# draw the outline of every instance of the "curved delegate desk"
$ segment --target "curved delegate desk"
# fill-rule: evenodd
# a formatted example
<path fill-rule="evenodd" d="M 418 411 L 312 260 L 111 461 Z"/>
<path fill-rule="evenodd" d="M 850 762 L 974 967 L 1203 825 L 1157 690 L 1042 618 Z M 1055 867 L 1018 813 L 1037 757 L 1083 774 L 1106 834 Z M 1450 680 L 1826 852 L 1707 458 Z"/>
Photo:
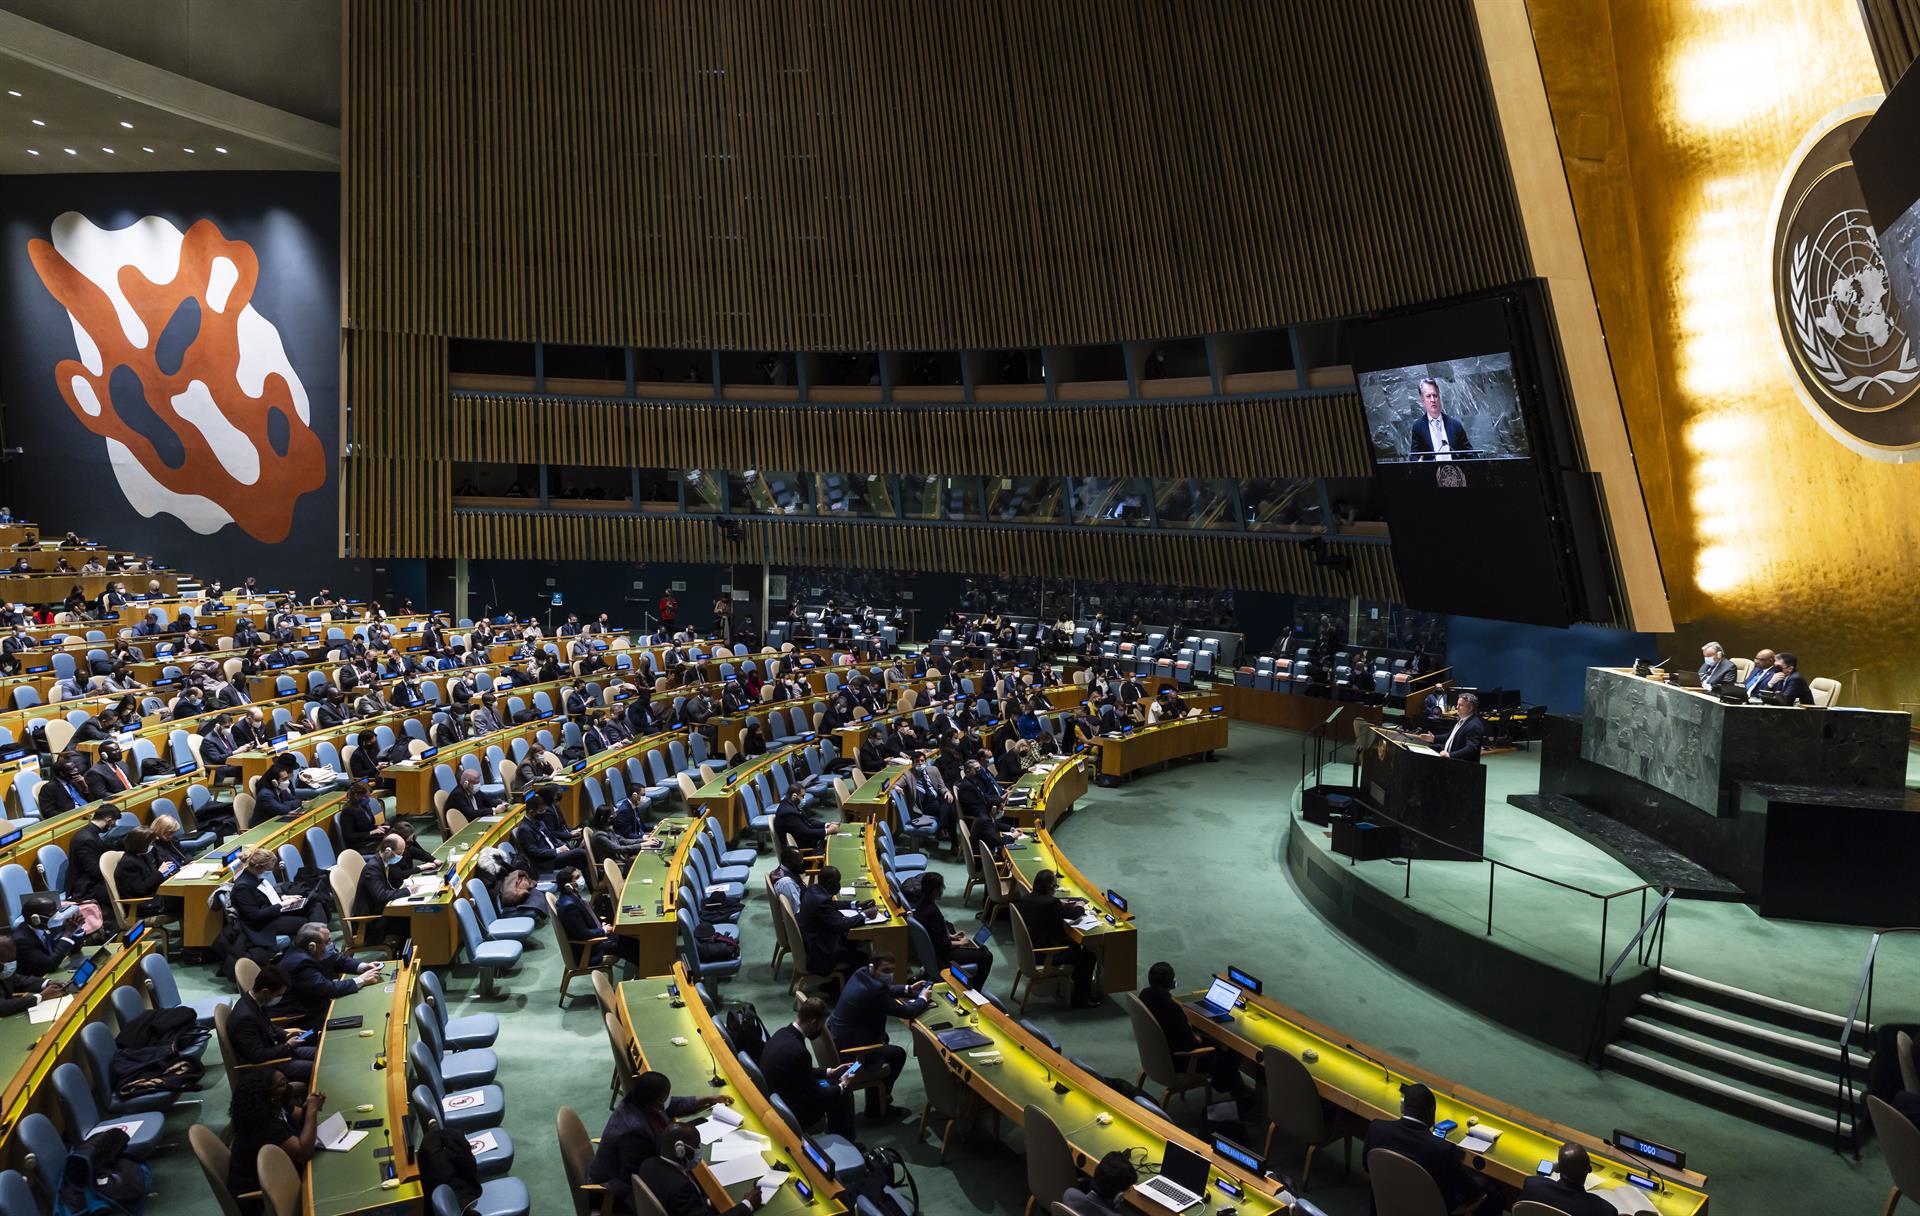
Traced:
<path fill-rule="evenodd" d="M 931 1008 L 912 1023 L 912 1033 L 928 1038 L 958 1079 L 996 1112 L 1023 1125 L 1029 1104 L 1049 1114 L 1068 1142 L 1078 1168 L 1088 1175 L 1106 1152 L 1146 1152 L 1148 1161 L 1158 1164 L 1169 1141 L 1210 1159 L 1208 1204 L 1231 1204 L 1241 1216 L 1266 1216 L 1289 1209 L 1280 1183 L 1213 1156 L 1208 1144 L 1129 1099 L 1051 1048 L 998 1007 L 975 1000 L 951 970 L 933 987 Z M 956 1052 L 939 1043 L 938 1032 L 965 1025 L 992 1042 Z M 1128 1202 L 1136 1210 L 1164 1215 L 1167 1209 L 1129 1192 Z M 1213 1188 L 1221 1178 L 1242 1191 L 1236 1200 Z"/>
<path fill-rule="evenodd" d="M 1253 1063 L 1262 1048 L 1278 1048 L 1298 1057 L 1310 1049 L 1317 1058 L 1305 1063 L 1322 1098 L 1367 1120 L 1398 1117 L 1400 1085 L 1416 1080 L 1432 1087 L 1438 1101 L 1438 1119 L 1458 1121 L 1451 1138 L 1456 1142 L 1477 1128 L 1499 1130 L 1499 1138 L 1484 1152 L 1466 1154 L 1467 1164 L 1508 1187 L 1519 1188 L 1542 1161 L 1555 1159 L 1561 1142 L 1581 1143 L 1591 1154 L 1594 1175 L 1605 1188 L 1625 1185 L 1628 1172 L 1651 1178 L 1655 1168 L 1646 1162 L 1632 1164 L 1600 1140 L 1479 1094 L 1346 1037 L 1264 995 L 1243 990 L 1244 1002 L 1229 1023 L 1216 1023 L 1182 1002 L 1196 1031 L 1208 1041 Z M 1706 1211 L 1705 1176 L 1687 1171 L 1662 1171 L 1661 1190 L 1646 1196 L 1662 1216 L 1695 1216 Z"/>
<path fill-rule="evenodd" d="M 846 824 L 842 830 L 828 835 L 825 845 L 825 864 L 839 869 L 843 884 L 837 896 L 857 902 L 871 898 L 886 917 L 866 920 L 850 929 L 848 937 L 870 943 L 874 950 L 888 952 L 904 967 L 912 957 L 906 921 L 906 909 L 894 896 L 885 877 L 885 868 L 880 859 L 877 826 L 870 823 L 861 825 Z"/>
<path fill-rule="evenodd" d="M 459 946 L 459 927 L 453 908 L 453 899 L 466 896 L 466 883 L 477 871 L 482 849 L 499 846 L 521 822 L 525 807 L 513 806 L 495 814 L 474 819 L 459 831 L 444 840 L 434 852 L 436 885 L 418 896 L 411 895 L 389 901 L 385 908 L 388 917 L 406 917 L 413 944 L 413 958 L 418 965 L 443 966 L 452 962 Z"/>
<path fill-rule="evenodd" d="M 626 981 L 619 985 L 620 1014 L 637 1050 L 636 1069 L 661 1072 L 670 1079 L 674 1093 L 689 1096 L 724 1096 L 732 1098 L 731 1111 L 740 1117 L 742 1130 L 767 1142 L 760 1156 L 765 1167 L 785 1166 L 780 1188 L 761 1210 L 762 1216 L 833 1216 L 852 1210 L 837 1183 L 825 1176 L 807 1156 L 800 1139 L 776 1113 L 719 1034 L 683 965 L 676 964 L 670 975 Z M 717 1210 L 725 1211 L 756 1185 L 750 1178 L 725 1189 L 704 1164 L 696 1169 L 695 1178 Z M 811 1196 L 802 1196 L 795 1179 L 806 1184 Z"/>
<path fill-rule="evenodd" d="M 679 884 L 690 852 L 698 838 L 698 817 L 676 815 L 660 819 L 651 830 L 663 843 L 663 848 L 639 852 L 630 864 L 611 921 L 612 932 L 637 939 L 639 961 L 637 974 L 644 977 L 670 975 L 677 957 L 677 913 Z"/>
<path fill-rule="evenodd" d="M 1089 784 L 1087 771 L 1091 759 L 1083 754 L 1065 757 L 1048 757 L 1038 763 L 1007 789 L 1004 809 L 1026 830 L 1052 829 L 1087 791 Z"/>
<path fill-rule="evenodd" d="M 368 1216 L 420 1212 L 424 1195 L 408 1134 L 409 1112 L 405 1063 L 409 1040 L 414 987 L 419 965 L 417 958 L 406 963 L 383 962 L 382 981 L 331 1001 L 326 1028 L 321 1032 L 312 1085 L 327 1097 L 323 1118 L 339 1112 L 351 1128 L 367 1134 L 345 1152 L 318 1150 L 305 1168 L 304 1216 Z M 358 1017 L 359 1025 L 334 1027 L 336 1021 Z"/>
<path fill-rule="evenodd" d="M 345 806 L 345 792 L 335 792 L 306 800 L 299 815 L 291 819 L 277 817 L 256 823 L 246 831 L 229 838 L 219 846 L 219 852 L 182 868 L 160 885 L 159 895 L 182 900 L 181 943 L 190 950 L 212 945 L 221 927 L 220 913 L 209 904 L 213 892 L 233 876 L 223 859 L 250 848 L 263 848 L 276 852 L 281 845 L 292 844 L 305 854 L 305 835 L 309 828 L 329 829 L 332 819 Z"/>
<path fill-rule="evenodd" d="M 13 1062 L 0 1068 L 6 1080 L 0 1099 L 0 1163 L 15 1157 L 10 1141 L 13 1130 L 27 1114 L 38 1111 L 61 1123 L 49 1077 L 57 1066 L 78 1054 L 77 1036 L 88 1023 L 105 1016 L 110 995 L 119 985 L 139 983 L 137 965 L 143 956 L 159 947 L 160 934 L 148 931 L 129 948 L 121 938 L 93 950 L 82 951 L 51 977 L 70 982 L 75 970 L 86 960 L 98 959 L 90 977 L 81 989 L 62 997 L 63 1005 L 44 1004 L 28 1011 L 0 1019 L 0 1060 Z M 48 1020 L 34 1021 L 34 1013 L 50 1013 Z"/>
<path fill-rule="evenodd" d="M 1224 749 L 1228 743 L 1228 719 L 1224 713 L 1204 713 L 1134 729 L 1118 736 L 1102 734 L 1091 743 L 1098 755 L 1098 775 L 1104 781 L 1119 780 L 1145 768 Z"/>
<path fill-rule="evenodd" d="M 1049 832 L 1042 828 L 1030 843 L 1011 844 L 1005 853 L 1013 869 L 1012 878 L 1023 893 L 1031 890 L 1034 876 L 1041 870 L 1051 870 L 1058 876 L 1057 897 L 1084 900 L 1093 923 L 1067 926 L 1071 941 L 1095 953 L 1099 961 L 1097 976 L 1102 992 L 1119 994 L 1137 989 L 1138 929 L 1130 913 L 1107 896 L 1107 892 L 1084 876 L 1063 853 Z"/>

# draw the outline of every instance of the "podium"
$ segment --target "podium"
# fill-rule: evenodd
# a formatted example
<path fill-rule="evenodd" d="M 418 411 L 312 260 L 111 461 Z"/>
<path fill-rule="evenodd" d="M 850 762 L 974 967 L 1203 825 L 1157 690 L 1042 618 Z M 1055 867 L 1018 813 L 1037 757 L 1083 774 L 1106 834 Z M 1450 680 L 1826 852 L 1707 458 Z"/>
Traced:
<path fill-rule="evenodd" d="M 1372 740 L 1361 753 L 1359 798 L 1387 820 L 1408 830 L 1401 833 L 1407 857 L 1443 860 L 1477 859 L 1483 853 L 1486 773 L 1482 764 L 1449 759 L 1416 739 L 1392 728 L 1371 726 Z"/>

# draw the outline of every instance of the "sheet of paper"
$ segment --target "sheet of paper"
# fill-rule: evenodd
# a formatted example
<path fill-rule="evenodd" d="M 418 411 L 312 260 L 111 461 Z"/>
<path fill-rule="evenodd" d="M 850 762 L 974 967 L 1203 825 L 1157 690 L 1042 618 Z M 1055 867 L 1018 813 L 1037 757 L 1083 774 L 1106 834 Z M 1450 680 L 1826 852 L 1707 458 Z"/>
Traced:
<path fill-rule="evenodd" d="M 1629 1216 L 1658 1212 L 1646 1192 L 1632 1185 L 1608 1185 L 1590 1174 L 1586 1186 L 1588 1191 L 1598 1195 L 1613 1205 L 1616 1210 Z"/>
<path fill-rule="evenodd" d="M 317 1137 L 320 1142 L 328 1145 L 344 1136 L 349 1129 L 343 1113 L 336 1112 L 323 1121 L 317 1129 Z"/>
<path fill-rule="evenodd" d="M 62 996 L 50 1001 L 42 1001 L 28 1010 L 30 1023 L 37 1024 L 50 1022 L 56 1019 L 63 1013 L 74 998 L 70 996 Z"/>
<path fill-rule="evenodd" d="M 478 1092 L 470 1091 L 450 1095 L 444 1099 L 442 1104 L 444 1112 L 453 1112 L 480 1105 L 484 1097 Z"/>
<path fill-rule="evenodd" d="M 743 1117 L 732 1107 L 724 1105 L 717 1105 L 709 1109 L 708 1121 L 721 1123 L 734 1128 L 740 1128 L 744 1121 Z"/>
<path fill-rule="evenodd" d="M 190 863 L 179 870 L 173 877 L 184 880 L 197 880 L 205 878 L 214 873 L 218 867 L 210 863 Z"/>
<path fill-rule="evenodd" d="M 730 1135 L 711 1141 L 711 1159 L 715 1164 L 749 1156 L 758 1156 L 766 1146 L 764 1142 L 742 1135 Z"/>
<path fill-rule="evenodd" d="M 322 1147 L 328 1151 L 343 1152 L 350 1151 L 368 1135 L 366 1130 L 351 1130 L 334 1142 L 322 1142 Z"/>
<path fill-rule="evenodd" d="M 499 1148 L 499 1141 L 494 1131 L 488 1130 L 482 1132 L 475 1136 L 469 1137 L 468 1141 L 471 1151 L 477 1155 L 481 1153 L 493 1151 Z"/>
<path fill-rule="evenodd" d="M 763 1176 L 769 1168 L 762 1155 L 757 1152 L 728 1160 L 710 1163 L 710 1167 L 719 1185 L 727 1187 Z"/>
<path fill-rule="evenodd" d="M 140 1122 L 136 1120 L 102 1123 L 94 1127 L 91 1134 L 97 1134 L 102 1131 L 113 1130 L 122 1130 L 130 1135 L 141 1128 Z"/>

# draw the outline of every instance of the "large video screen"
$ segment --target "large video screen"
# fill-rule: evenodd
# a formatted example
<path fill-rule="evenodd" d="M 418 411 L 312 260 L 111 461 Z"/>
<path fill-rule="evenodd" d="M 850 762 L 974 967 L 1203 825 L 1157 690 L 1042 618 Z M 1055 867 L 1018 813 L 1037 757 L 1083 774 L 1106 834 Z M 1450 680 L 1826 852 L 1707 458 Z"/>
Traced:
<path fill-rule="evenodd" d="M 1531 452 L 1510 353 L 1494 352 L 1357 373 L 1356 378 L 1377 463 L 1527 458 Z"/>

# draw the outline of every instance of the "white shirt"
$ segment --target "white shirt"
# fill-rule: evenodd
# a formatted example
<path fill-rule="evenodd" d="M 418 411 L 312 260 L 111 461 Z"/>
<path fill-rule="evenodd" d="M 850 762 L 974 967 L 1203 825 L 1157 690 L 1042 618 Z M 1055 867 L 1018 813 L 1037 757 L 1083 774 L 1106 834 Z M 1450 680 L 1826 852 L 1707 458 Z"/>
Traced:
<path fill-rule="evenodd" d="M 1444 454 L 1451 451 L 1447 436 L 1446 418 L 1444 414 L 1439 416 L 1427 418 L 1435 460 L 1450 461 L 1452 456 Z"/>
<path fill-rule="evenodd" d="M 1467 718 L 1462 718 L 1457 721 L 1455 726 L 1449 734 L 1445 745 L 1442 751 L 1450 755 L 1454 740 Z"/>

